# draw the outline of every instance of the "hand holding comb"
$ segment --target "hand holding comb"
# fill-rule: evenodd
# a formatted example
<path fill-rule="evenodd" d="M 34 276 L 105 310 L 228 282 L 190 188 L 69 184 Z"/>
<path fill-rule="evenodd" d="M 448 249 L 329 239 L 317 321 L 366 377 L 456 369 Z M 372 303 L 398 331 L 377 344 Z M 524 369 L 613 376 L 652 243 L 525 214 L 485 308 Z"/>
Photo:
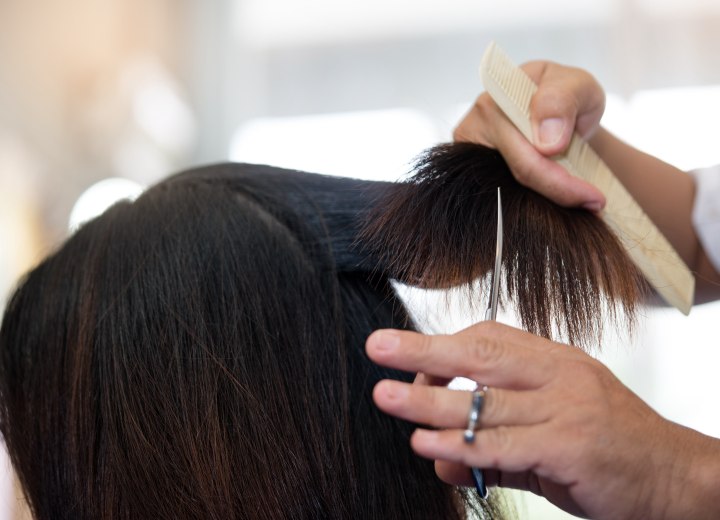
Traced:
<path fill-rule="evenodd" d="M 669 303 L 685 314 L 689 313 L 693 301 L 695 282 L 693 275 L 675 250 L 629 193 L 601 159 L 579 135 L 574 134 L 565 153 L 552 157 L 571 174 L 581 178 L 594 185 L 606 196 L 607 204 L 599 215 L 621 242 L 631 259 L 638 267 L 653 288 Z M 487 47 L 481 63 L 480 72 L 485 89 L 504 113 L 528 140 L 532 142 L 532 133 L 529 108 L 533 94 L 537 91 L 537 87 L 526 73 L 514 64 L 494 42 Z"/>

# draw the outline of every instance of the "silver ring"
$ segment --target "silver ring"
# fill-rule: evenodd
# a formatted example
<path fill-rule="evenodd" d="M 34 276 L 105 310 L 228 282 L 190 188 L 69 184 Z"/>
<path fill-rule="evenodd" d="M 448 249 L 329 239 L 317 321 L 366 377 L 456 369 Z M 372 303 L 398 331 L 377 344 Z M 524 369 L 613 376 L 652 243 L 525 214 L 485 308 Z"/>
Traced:
<path fill-rule="evenodd" d="M 464 439 L 465 443 L 470 444 L 474 442 L 475 438 L 475 433 L 480 415 L 488 388 L 487 386 L 483 386 L 481 390 L 475 391 L 472 395 L 472 401 L 469 413 L 468 414 L 468 422 L 466 430 L 464 432 Z"/>

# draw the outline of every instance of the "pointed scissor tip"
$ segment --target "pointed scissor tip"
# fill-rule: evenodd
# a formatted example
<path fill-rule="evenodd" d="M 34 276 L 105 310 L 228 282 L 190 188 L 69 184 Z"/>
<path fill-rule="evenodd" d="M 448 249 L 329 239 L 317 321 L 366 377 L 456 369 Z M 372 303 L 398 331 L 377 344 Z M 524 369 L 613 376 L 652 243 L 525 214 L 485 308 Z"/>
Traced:
<path fill-rule="evenodd" d="M 503 214 L 502 209 L 501 190 L 499 186 L 497 189 L 497 234 L 496 238 L 497 250 L 497 256 L 502 257 L 503 237 Z"/>
<path fill-rule="evenodd" d="M 500 187 L 497 188 L 497 199 L 498 201 L 497 216 L 496 246 L 494 267 L 491 276 L 491 296 L 488 308 L 486 311 L 486 319 L 496 320 L 499 295 L 500 270 L 502 263 L 503 237 L 503 231 L 502 208 Z"/>
<path fill-rule="evenodd" d="M 498 209 L 499 221 L 501 224 L 502 220 L 502 206 L 501 193 L 501 189 L 499 186 L 497 189 L 497 197 Z"/>

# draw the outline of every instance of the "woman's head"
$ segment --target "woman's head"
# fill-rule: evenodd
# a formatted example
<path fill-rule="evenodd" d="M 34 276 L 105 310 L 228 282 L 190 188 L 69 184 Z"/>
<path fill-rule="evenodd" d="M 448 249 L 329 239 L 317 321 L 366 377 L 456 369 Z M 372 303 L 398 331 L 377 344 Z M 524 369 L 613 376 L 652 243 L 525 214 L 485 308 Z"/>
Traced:
<path fill-rule="evenodd" d="M 364 339 L 376 328 L 412 326 L 388 282 L 389 275 L 431 287 L 468 282 L 487 271 L 494 257 L 495 187 L 502 184 L 506 211 L 506 286 L 521 304 L 521 316 L 530 329 L 549 334 L 551 320 L 558 320 L 570 334 L 583 339 L 596 333 L 602 298 L 631 309 L 639 294 L 637 273 L 598 218 L 551 205 L 514 182 L 498 153 L 471 144 L 437 148 L 424 158 L 417 178 L 403 184 L 369 183 L 251 165 L 218 165 L 176 175 L 152 188 L 134 202 L 121 202 L 85 226 L 26 276 L 9 302 L 0 332 L 0 424 L 12 461 L 37 518 L 463 518 L 467 509 L 499 515 L 495 502 L 480 505 L 435 478 L 432 463 L 414 456 L 408 445 L 413 426 L 381 414 L 372 404 L 371 389 L 381 378 L 412 379 L 373 365 L 364 354 Z"/>
<path fill-rule="evenodd" d="M 8 305 L 0 339 L 0 380 L 2 429 L 11 457 L 37 518 L 308 518 L 453 517 L 463 509 L 459 494 L 433 477 L 432 463 L 414 457 L 407 442 L 412 427 L 385 416 L 371 405 L 371 388 L 389 372 L 371 364 L 364 354 L 364 339 L 377 327 L 408 327 L 408 319 L 384 276 L 375 276 L 372 285 L 363 269 L 339 268 L 334 249 L 347 238 L 327 234 L 342 227 L 353 207 L 329 211 L 322 201 L 332 193 L 362 190 L 358 183 L 253 166 L 226 165 L 207 168 L 170 178 L 131 203 L 121 202 L 85 226 L 27 276 Z"/>

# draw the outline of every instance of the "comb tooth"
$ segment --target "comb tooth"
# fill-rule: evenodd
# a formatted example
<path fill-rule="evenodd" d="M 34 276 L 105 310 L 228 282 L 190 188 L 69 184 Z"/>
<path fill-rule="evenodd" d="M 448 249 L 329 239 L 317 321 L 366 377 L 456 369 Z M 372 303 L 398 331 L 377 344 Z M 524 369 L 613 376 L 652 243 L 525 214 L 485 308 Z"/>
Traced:
<path fill-rule="evenodd" d="M 522 109 L 524 109 L 524 100 L 522 94 L 523 94 L 522 87 L 522 82 L 518 81 L 510 81 L 507 90 L 510 96 L 515 99 L 518 105 Z"/>
<path fill-rule="evenodd" d="M 517 98 L 521 104 L 524 113 L 529 117 L 530 102 L 533 94 L 536 89 L 533 88 L 526 82 L 519 81 L 518 84 L 519 90 Z"/>
<path fill-rule="evenodd" d="M 483 56 L 480 72 L 485 87 L 506 114 L 527 138 L 531 139 L 531 128 L 529 122 L 529 111 L 530 101 L 537 87 L 524 73 L 519 75 L 515 73 L 515 66 L 499 47 L 491 43 Z"/>
<path fill-rule="evenodd" d="M 536 86 L 534 83 L 524 76 L 511 74 L 513 65 L 508 59 L 505 65 L 508 69 L 508 77 L 511 84 L 514 98 L 523 111 L 529 115 L 529 109 L 532 96 L 536 90 Z"/>
<path fill-rule="evenodd" d="M 622 243 L 631 258 L 651 284 L 668 302 L 687 314 L 692 304 L 695 280 L 692 274 L 672 246 L 600 158 L 584 140 L 575 134 L 566 153 L 553 158 L 572 174 L 593 184 L 606 196 L 607 202 L 606 208 L 600 215 Z M 511 121 L 528 139 L 532 138 L 529 113 L 530 101 L 537 88 L 531 79 L 508 58 L 498 46 L 491 42 L 483 57 L 480 72 L 486 90 Z"/>
<path fill-rule="evenodd" d="M 498 47 L 493 45 L 490 56 L 490 68 L 491 74 L 498 84 L 515 103 L 522 112 L 529 115 L 529 108 L 531 99 L 536 89 L 536 85 L 531 81 L 525 77 L 519 75 L 513 74 L 514 65 L 506 54 Z"/>

